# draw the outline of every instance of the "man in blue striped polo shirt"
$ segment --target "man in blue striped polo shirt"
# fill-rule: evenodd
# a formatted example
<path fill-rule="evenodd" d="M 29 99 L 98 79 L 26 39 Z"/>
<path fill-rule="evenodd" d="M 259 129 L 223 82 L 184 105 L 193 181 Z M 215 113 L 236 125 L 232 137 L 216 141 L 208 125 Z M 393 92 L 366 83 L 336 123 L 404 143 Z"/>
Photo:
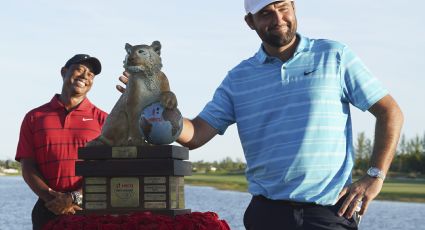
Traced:
<path fill-rule="evenodd" d="M 228 126 L 236 123 L 246 159 L 247 165 L 246 175 L 253 198 L 245 213 L 244 224 L 247 229 L 357 229 L 356 208 L 360 207 L 358 214 L 364 214 L 369 204 L 379 193 L 396 148 L 403 120 L 402 112 L 394 100 L 354 53 L 346 45 L 333 41 L 321 39 L 310 39 L 296 33 L 297 27 L 294 2 L 289 0 L 284 1 L 262 0 L 245 0 L 246 22 L 251 29 L 256 31 L 262 41 L 262 45 L 254 56 L 243 61 L 230 71 L 216 91 L 213 98 L 196 118 L 192 120 L 185 119 L 183 132 L 178 141 L 183 145 L 193 149 L 201 146 L 218 134 L 223 135 Z M 369 170 L 365 176 L 353 183 L 350 178 L 354 160 L 350 111 L 350 104 L 364 111 L 368 111 L 376 117 L 375 143 Z"/>

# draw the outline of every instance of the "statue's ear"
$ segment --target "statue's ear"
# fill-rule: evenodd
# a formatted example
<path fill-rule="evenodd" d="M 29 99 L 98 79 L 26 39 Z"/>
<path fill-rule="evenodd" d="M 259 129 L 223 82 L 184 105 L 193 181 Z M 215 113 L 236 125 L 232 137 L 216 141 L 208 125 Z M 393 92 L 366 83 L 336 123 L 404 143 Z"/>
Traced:
<path fill-rule="evenodd" d="M 151 45 L 151 46 L 158 55 L 160 55 L 161 47 L 161 43 L 158 41 L 154 41 Z"/>
<path fill-rule="evenodd" d="M 128 54 L 132 53 L 131 52 L 132 45 L 131 45 L 128 43 L 125 44 L 125 49 Z"/>

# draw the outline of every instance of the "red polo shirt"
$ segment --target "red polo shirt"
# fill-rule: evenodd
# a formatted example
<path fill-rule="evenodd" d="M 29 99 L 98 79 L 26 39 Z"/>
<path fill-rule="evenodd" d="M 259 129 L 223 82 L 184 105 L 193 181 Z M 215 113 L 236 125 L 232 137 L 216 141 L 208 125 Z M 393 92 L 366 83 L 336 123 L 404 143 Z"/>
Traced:
<path fill-rule="evenodd" d="M 94 106 L 86 97 L 72 112 L 67 112 L 63 104 L 59 99 L 59 95 L 55 95 L 50 102 L 32 110 L 26 114 L 21 126 L 20 135 L 15 159 L 18 161 L 23 158 L 33 158 L 37 163 L 39 170 L 49 186 L 52 190 L 64 192 L 76 190 L 81 187 L 81 177 L 75 175 L 75 162 L 78 158 L 77 149 L 83 146 L 89 141 L 100 135 L 101 129 L 108 114 Z"/>

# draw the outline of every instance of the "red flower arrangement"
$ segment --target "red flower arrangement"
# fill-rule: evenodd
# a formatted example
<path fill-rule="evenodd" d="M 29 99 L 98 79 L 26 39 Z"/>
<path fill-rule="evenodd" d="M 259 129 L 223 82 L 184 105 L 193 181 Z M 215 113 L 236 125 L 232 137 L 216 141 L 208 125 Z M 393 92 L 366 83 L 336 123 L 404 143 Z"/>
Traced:
<path fill-rule="evenodd" d="M 43 228 L 43 230 L 230 230 L 229 226 L 225 220 L 220 220 L 215 212 L 193 212 L 189 214 L 179 215 L 173 218 L 169 216 L 153 214 L 149 212 L 140 212 L 127 215 L 120 215 L 116 216 L 110 215 L 99 215 L 93 214 L 84 216 L 74 215 L 67 215 L 61 216 L 47 223 Z"/>

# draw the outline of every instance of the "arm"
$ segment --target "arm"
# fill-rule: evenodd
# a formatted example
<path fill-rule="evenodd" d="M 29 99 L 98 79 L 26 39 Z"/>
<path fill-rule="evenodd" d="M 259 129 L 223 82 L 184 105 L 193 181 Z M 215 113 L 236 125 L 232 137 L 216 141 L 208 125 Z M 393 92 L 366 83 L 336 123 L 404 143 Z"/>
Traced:
<path fill-rule="evenodd" d="M 403 115 L 399 107 L 393 98 L 389 95 L 387 95 L 372 106 L 368 111 L 376 117 L 375 136 L 375 140 L 370 165 L 372 167 L 376 167 L 383 171 L 385 175 L 389 168 L 395 152 L 399 138 L 403 122 Z M 341 215 L 345 214 L 346 218 L 351 218 L 360 199 L 362 202 L 359 214 L 363 215 L 366 211 L 370 202 L 378 195 L 382 188 L 383 180 L 379 178 L 373 178 L 367 175 L 342 190 L 339 196 L 340 197 L 348 194 L 338 214 Z"/>
<path fill-rule="evenodd" d="M 45 203 L 45 205 L 49 210 L 57 215 L 62 214 L 71 213 L 75 213 L 74 209 L 75 210 L 82 210 L 77 206 L 72 204 L 72 200 L 70 194 L 58 192 L 51 190 L 44 180 L 36 165 L 34 159 L 30 158 L 22 158 L 21 160 L 22 174 L 25 181 L 36 195 L 40 197 Z"/>
<path fill-rule="evenodd" d="M 403 115 L 399 107 L 393 98 L 389 94 L 377 103 L 368 110 L 376 117 L 375 138 L 373 151 L 370 164 L 371 167 L 376 167 L 380 169 L 384 172 L 384 175 L 386 175 L 393 159 L 393 157 L 397 147 L 403 122 Z"/>
<path fill-rule="evenodd" d="M 24 180 L 35 194 L 41 199 L 46 202 L 50 201 L 54 198 L 49 192 L 49 187 L 44 180 L 44 179 L 41 175 L 37 167 L 34 159 L 30 158 L 23 158 L 20 160 L 22 169 L 22 173 Z"/>
<path fill-rule="evenodd" d="M 191 120 L 184 118 L 183 125 L 183 129 L 177 141 L 177 142 L 186 147 L 190 149 L 195 149 L 203 145 L 213 138 L 217 134 L 217 130 L 215 129 L 200 117 L 196 117 L 195 119 Z"/>

